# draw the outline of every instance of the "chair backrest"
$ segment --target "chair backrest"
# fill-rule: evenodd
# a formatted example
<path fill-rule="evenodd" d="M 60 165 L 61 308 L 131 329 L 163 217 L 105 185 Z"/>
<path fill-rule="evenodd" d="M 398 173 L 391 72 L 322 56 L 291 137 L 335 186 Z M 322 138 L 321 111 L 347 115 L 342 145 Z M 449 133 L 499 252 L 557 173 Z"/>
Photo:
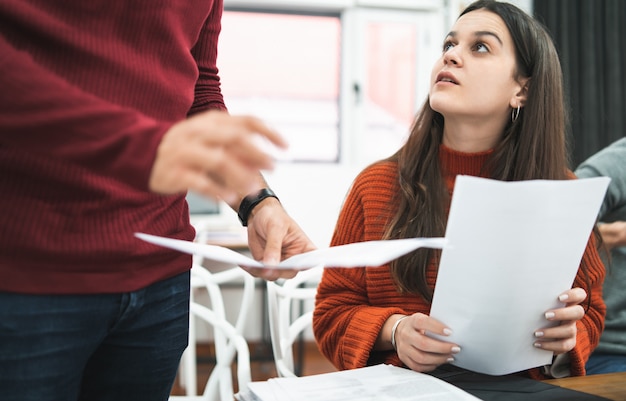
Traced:
<path fill-rule="evenodd" d="M 317 286 L 324 268 L 320 266 L 299 272 L 294 278 L 274 282 L 268 281 L 267 286 L 268 313 L 271 341 L 276 369 L 279 377 L 295 377 L 296 373 L 294 369 L 293 344 L 306 329 L 311 326 L 314 300 L 317 290 Z"/>
<path fill-rule="evenodd" d="M 237 375 L 239 388 L 246 388 L 251 379 L 249 348 L 244 336 L 245 323 L 249 320 L 248 315 L 253 303 L 255 287 L 255 278 L 237 266 L 214 273 L 201 266 L 200 260 L 194 260 L 194 264 L 191 270 L 191 279 L 189 344 L 183 355 L 179 372 L 179 377 L 185 390 L 185 396 L 171 396 L 169 400 L 232 400 L 234 396 L 234 389 L 232 381 L 232 366 L 237 354 Z M 195 317 L 206 323 L 213 329 L 216 362 L 210 374 L 202 396 L 197 396 L 197 388 L 196 321 Z M 233 282 L 242 283 L 242 294 L 240 307 L 234 323 L 227 319 L 221 285 Z M 194 289 L 205 288 L 210 299 L 208 304 L 202 304 L 196 301 L 194 295 Z"/>

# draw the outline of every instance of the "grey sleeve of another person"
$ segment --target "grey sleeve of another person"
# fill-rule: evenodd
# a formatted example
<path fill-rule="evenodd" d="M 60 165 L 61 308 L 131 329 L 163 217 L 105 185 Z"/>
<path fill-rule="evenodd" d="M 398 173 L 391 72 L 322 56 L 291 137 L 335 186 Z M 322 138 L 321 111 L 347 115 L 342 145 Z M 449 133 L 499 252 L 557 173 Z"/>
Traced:
<path fill-rule="evenodd" d="M 611 222 L 619 220 L 626 221 L 626 137 L 623 137 L 590 157 L 578 166 L 575 173 L 579 178 L 585 178 L 601 176 L 606 176 L 611 178 L 608 190 L 600 211 L 599 216 L 600 221 L 605 222 Z"/>

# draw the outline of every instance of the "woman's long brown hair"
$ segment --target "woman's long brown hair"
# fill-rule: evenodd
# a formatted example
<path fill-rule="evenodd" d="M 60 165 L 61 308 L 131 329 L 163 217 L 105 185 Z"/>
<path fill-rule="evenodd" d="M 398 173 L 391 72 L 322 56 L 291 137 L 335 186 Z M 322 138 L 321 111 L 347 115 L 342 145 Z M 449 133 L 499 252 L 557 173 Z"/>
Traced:
<path fill-rule="evenodd" d="M 568 171 L 569 164 L 566 137 L 566 120 L 561 68 L 557 52 L 548 33 L 537 21 L 513 5 L 489 0 L 480 0 L 468 6 L 461 15 L 480 9 L 484 9 L 499 15 L 507 26 L 514 43 L 516 55 L 515 79 L 529 78 L 527 99 L 516 120 L 508 124 L 499 143 L 494 150 L 485 168 L 491 178 L 506 181 L 541 179 L 561 180 L 570 178 Z M 399 173 L 398 190 L 395 199 L 396 212 L 389 224 L 385 237 L 389 239 L 413 237 L 444 237 L 447 219 L 446 206 L 449 200 L 439 163 L 439 148 L 442 141 L 444 120 L 442 115 L 432 109 L 427 99 L 416 117 L 406 144 L 389 159 L 398 162 Z M 400 291 L 418 294 L 428 300 L 432 300 L 432 292 L 426 282 L 426 272 L 430 262 L 438 263 L 440 251 L 429 249 L 421 249 L 391 262 L 391 273 Z"/>

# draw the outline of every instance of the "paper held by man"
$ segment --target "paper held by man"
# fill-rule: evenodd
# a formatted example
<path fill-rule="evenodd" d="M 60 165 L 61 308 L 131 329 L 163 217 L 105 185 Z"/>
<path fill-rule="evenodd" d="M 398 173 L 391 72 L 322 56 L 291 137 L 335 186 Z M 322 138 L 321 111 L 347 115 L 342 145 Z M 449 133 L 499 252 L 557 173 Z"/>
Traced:
<path fill-rule="evenodd" d="M 546 326 L 545 311 L 560 306 L 557 296 L 571 287 L 610 180 L 605 177 L 560 181 L 538 180 L 508 182 L 458 175 L 452 200 L 445 238 L 417 238 L 363 242 L 321 249 L 292 257 L 273 267 L 303 269 L 321 265 L 332 267 L 380 266 L 421 247 L 443 248 L 431 311 L 431 315 L 452 329 L 453 334 L 444 340 L 459 343 L 462 351 L 455 356 L 454 365 L 481 373 L 502 375 L 552 363 L 552 353 L 533 346 L 535 330 Z M 261 263 L 224 247 L 188 242 L 138 233 L 138 237 L 149 242 L 213 260 L 249 267 L 264 267 Z"/>
<path fill-rule="evenodd" d="M 319 249 L 293 256 L 283 261 L 278 266 L 269 266 L 230 249 L 219 246 L 198 243 L 167 238 L 141 233 L 135 233 L 137 237 L 146 241 L 183 252 L 202 256 L 209 260 L 249 267 L 268 267 L 282 269 L 306 269 L 318 266 L 341 267 L 379 266 L 421 247 L 442 248 L 446 242 L 445 238 L 413 238 L 393 240 L 369 241 Z"/>

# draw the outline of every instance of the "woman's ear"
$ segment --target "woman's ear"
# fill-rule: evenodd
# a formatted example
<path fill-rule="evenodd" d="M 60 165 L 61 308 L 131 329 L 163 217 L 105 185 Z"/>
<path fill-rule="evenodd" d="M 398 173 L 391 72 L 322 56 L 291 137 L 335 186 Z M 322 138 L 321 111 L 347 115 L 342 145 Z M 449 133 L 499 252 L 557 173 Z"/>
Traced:
<path fill-rule="evenodd" d="M 511 100 L 510 106 L 513 108 L 517 108 L 519 106 L 524 107 L 527 99 L 528 89 L 530 82 L 530 78 L 524 78 L 519 81 L 520 86 L 518 90 L 514 95 Z"/>

